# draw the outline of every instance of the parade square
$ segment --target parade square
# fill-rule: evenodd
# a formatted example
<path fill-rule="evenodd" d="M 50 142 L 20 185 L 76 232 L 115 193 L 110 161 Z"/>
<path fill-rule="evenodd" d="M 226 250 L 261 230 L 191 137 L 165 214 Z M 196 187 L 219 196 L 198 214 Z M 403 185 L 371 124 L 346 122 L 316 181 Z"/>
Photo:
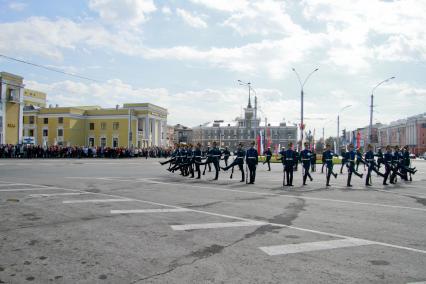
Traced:
<path fill-rule="evenodd" d="M 353 177 L 353 188 L 346 188 L 346 171 L 331 181 L 331 187 L 325 187 L 325 175 L 320 173 L 320 164 L 312 174 L 313 180 L 303 187 L 300 167 L 294 174 L 294 187 L 282 187 L 282 164 L 273 164 L 270 173 L 266 165 L 258 164 L 256 182 L 251 185 L 239 182 L 240 172 L 236 169 L 232 180 L 229 172 L 220 171 L 218 180 L 214 182 L 214 171 L 208 172 L 199 180 L 168 172 L 158 162 L 165 159 L 134 159 L 1 160 L 0 185 L 0 250 L 0 283 L 332 283 L 413 283 L 426 281 L 426 218 L 425 160 L 416 160 L 411 163 L 418 171 L 411 182 L 397 180 L 397 185 L 383 186 L 380 178 L 373 174 L 371 187 L 365 187 L 363 179 Z"/>

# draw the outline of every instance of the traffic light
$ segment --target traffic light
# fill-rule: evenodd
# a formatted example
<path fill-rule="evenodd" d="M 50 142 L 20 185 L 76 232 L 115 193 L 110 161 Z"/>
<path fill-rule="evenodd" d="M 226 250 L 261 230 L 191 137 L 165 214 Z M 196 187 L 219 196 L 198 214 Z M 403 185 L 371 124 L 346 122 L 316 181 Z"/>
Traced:
<path fill-rule="evenodd" d="M 342 137 L 346 137 L 346 129 L 343 129 L 342 132 Z"/>

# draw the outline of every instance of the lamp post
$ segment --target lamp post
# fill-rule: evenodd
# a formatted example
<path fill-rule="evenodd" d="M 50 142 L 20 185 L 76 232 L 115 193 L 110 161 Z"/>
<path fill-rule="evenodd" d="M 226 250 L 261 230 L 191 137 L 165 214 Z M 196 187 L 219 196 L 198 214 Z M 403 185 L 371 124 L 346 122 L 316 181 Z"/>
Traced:
<path fill-rule="evenodd" d="M 393 76 L 379 83 L 372 89 L 371 93 L 371 97 L 370 114 L 370 120 L 368 138 L 368 143 L 371 144 L 372 140 L 372 131 L 373 113 L 373 105 L 374 93 L 375 89 L 379 87 L 381 85 L 391 80 L 395 79 L 395 77 Z"/>
<path fill-rule="evenodd" d="M 347 105 L 339 110 L 337 117 L 337 149 L 336 153 L 339 154 L 340 154 L 340 115 L 343 111 L 352 106 L 353 105 Z"/>
<path fill-rule="evenodd" d="M 292 69 L 295 73 L 300 84 L 301 90 L 301 123 L 300 127 L 301 131 L 301 143 L 303 143 L 303 139 L 304 123 L 303 117 L 304 115 L 304 89 L 303 91 L 304 86 L 312 74 L 319 70 L 319 68 L 314 69 L 305 79 L 302 84 L 302 81 L 298 73 L 295 68 L 292 68 Z"/>

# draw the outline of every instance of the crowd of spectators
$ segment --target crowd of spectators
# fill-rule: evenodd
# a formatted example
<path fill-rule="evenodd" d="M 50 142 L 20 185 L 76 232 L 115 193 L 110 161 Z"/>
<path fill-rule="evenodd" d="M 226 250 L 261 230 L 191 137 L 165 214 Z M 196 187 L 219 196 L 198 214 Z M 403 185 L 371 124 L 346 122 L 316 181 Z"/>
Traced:
<path fill-rule="evenodd" d="M 159 147 L 137 148 L 118 147 L 114 148 L 108 147 L 71 146 L 51 146 L 29 145 L 21 144 L 17 145 L 7 144 L 5 145 L 0 145 L 0 158 L 24 158 L 28 159 L 37 158 L 131 158 L 135 157 L 154 158 L 166 158 L 170 156 L 173 150 L 172 148 Z"/>

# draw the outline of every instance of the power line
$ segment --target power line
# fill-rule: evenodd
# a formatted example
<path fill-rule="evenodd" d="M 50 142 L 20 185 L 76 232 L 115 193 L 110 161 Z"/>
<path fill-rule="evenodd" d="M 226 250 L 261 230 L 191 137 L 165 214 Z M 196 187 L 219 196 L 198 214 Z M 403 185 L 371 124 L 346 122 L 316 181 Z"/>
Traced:
<path fill-rule="evenodd" d="M 0 53 L 0 57 L 2 57 L 9 60 L 25 64 L 40 68 L 50 71 L 63 74 L 66 75 L 82 79 L 94 82 L 96 82 L 100 83 L 101 81 L 87 77 L 73 73 L 66 72 L 64 71 L 49 67 L 23 60 L 8 56 L 1 54 Z"/>

